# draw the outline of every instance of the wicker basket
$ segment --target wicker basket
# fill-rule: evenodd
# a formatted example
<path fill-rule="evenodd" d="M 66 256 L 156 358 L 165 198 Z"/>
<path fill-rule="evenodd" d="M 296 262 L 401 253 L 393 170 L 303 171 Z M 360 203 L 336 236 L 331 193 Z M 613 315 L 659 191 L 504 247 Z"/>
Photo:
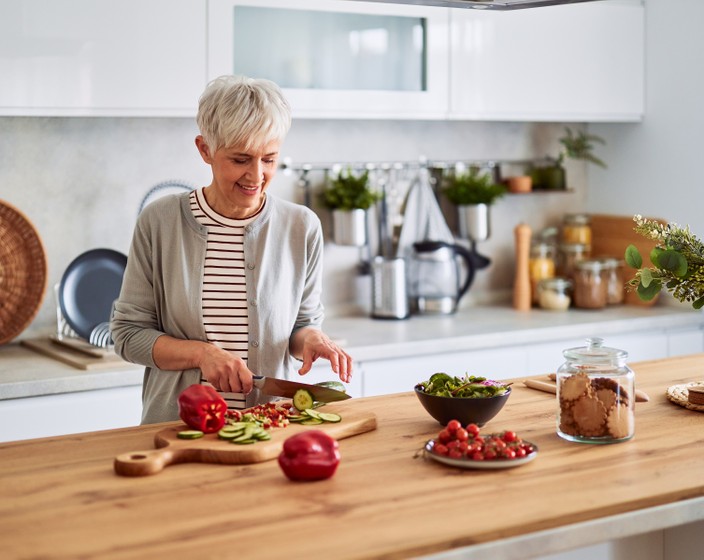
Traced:
<path fill-rule="evenodd" d="M 26 216 L 5 201 L 0 200 L 0 344 L 4 344 L 12 340 L 28 327 L 38 312 L 44 297 L 47 285 L 47 265 L 44 248 L 38 233 Z"/>

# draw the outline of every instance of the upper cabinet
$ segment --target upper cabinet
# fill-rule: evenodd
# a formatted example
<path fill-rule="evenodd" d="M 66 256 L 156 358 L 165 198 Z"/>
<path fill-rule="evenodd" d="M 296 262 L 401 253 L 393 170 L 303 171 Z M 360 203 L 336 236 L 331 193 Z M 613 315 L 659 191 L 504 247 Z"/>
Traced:
<path fill-rule="evenodd" d="M 0 0 L 0 115 L 130 116 L 193 115 L 206 78 L 206 29 L 205 4 L 200 0 Z"/>
<path fill-rule="evenodd" d="M 644 110 L 644 9 L 641 2 L 622 0 L 608 0 L 599 2 L 576 4 L 506 12 L 453 9 L 451 19 L 451 117 L 461 119 L 540 121 L 635 121 L 642 118 Z"/>
<path fill-rule="evenodd" d="M 297 118 L 449 119 L 584 122 L 595 121 L 634 121 L 642 118 L 644 107 L 644 6 L 637 0 L 615 0 L 503 12 L 333 0 L 0 0 L 0 115 L 113 116 L 195 116 L 198 98 L 208 80 L 223 74 L 236 73 L 272 79 L 282 86 Z"/>
<path fill-rule="evenodd" d="M 448 106 L 448 87 L 449 45 L 447 37 L 449 11 L 445 9 L 378 3 L 351 2 L 346 0 L 209 0 L 209 47 L 208 75 L 212 78 L 222 74 L 236 73 L 270 79 L 282 86 L 296 117 L 336 118 L 445 118 Z"/>

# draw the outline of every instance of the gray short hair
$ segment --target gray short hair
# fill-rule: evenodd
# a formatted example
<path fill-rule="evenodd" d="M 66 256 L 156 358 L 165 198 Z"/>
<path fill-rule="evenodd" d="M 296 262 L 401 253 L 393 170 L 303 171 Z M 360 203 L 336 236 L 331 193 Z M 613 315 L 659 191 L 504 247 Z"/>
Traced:
<path fill-rule="evenodd" d="M 205 142 L 213 153 L 219 149 L 240 146 L 247 150 L 264 146 L 272 141 L 283 141 L 291 125 L 291 108 L 278 85 L 269 80 L 248 78 L 244 76 L 225 75 L 212 80 L 205 89 L 199 100 L 197 123 Z"/>

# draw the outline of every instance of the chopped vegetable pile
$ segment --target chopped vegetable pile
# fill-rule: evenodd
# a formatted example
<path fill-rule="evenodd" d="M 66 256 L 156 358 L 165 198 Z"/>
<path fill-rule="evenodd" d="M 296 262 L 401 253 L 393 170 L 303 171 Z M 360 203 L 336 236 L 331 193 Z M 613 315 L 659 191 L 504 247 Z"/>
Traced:
<path fill-rule="evenodd" d="M 466 375 L 462 377 L 451 376 L 445 373 L 436 373 L 431 376 L 429 380 L 416 385 L 425 393 L 437 396 L 464 398 L 481 398 L 492 397 L 504 394 L 510 390 L 509 384 L 503 384 L 499 382 L 480 377 Z"/>

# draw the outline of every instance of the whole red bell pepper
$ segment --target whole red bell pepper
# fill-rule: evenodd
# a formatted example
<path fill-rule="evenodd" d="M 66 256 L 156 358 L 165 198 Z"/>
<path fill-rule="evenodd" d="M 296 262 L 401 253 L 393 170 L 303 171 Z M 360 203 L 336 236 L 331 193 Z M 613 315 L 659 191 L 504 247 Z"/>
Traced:
<path fill-rule="evenodd" d="M 213 388 L 207 385 L 193 384 L 180 393 L 178 400 L 179 417 L 192 429 L 208 433 L 216 432 L 222 428 L 226 422 L 227 404 L 221 395 Z"/>
<path fill-rule="evenodd" d="M 336 470 L 340 461 L 339 446 L 337 440 L 320 430 L 309 430 L 289 437 L 284 441 L 283 449 L 278 458 L 278 462 L 284 473 L 290 479 L 296 481 L 308 481 L 324 479 L 332 477 Z"/>

